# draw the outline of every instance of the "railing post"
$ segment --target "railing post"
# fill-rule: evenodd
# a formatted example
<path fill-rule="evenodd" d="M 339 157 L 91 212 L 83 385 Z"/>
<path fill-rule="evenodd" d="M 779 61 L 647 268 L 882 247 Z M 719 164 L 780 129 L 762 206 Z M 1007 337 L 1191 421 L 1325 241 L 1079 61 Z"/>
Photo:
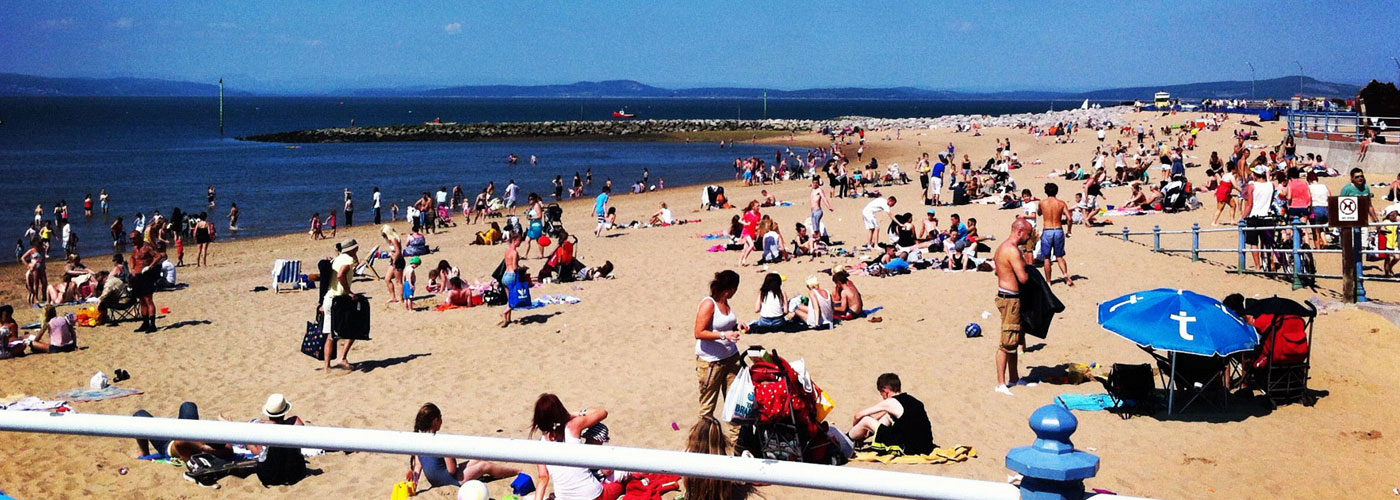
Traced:
<path fill-rule="evenodd" d="M 1292 289 L 1296 290 L 1303 287 L 1301 276 L 1303 272 L 1303 265 L 1300 257 L 1301 243 L 1301 233 L 1298 227 L 1301 221 L 1296 216 L 1289 221 L 1292 227 L 1292 244 L 1293 270 Z"/>
<path fill-rule="evenodd" d="M 1123 228 L 1122 233 L 1124 242 L 1125 241 L 1130 241 L 1129 228 L 1125 225 Z"/>
<path fill-rule="evenodd" d="M 1160 232 L 1161 230 L 1159 225 L 1154 225 L 1153 229 L 1154 245 L 1153 252 L 1161 252 L 1161 234 Z"/>
<path fill-rule="evenodd" d="M 1199 232 L 1200 228 L 1198 223 L 1193 223 L 1192 228 L 1192 242 L 1191 259 L 1193 263 L 1199 261 L 1199 244 L 1200 234 Z"/>
<path fill-rule="evenodd" d="M 1243 274 L 1246 268 L 1245 248 L 1246 246 L 1246 221 L 1242 218 L 1238 223 L 1238 266 L 1236 272 L 1239 274 Z"/>
<path fill-rule="evenodd" d="M 1037 438 L 1031 446 L 1017 447 L 1009 451 L 1005 460 L 1006 467 L 1023 475 L 1020 485 L 1022 500 L 1082 500 L 1085 496 L 1083 480 L 1097 475 L 1100 459 L 1092 454 L 1074 449 L 1070 436 L 1077 430 L 1077 419 L 1069 410 L 1051 403 L 1038 409 L 1031 415 L 1029 423 Z"/>

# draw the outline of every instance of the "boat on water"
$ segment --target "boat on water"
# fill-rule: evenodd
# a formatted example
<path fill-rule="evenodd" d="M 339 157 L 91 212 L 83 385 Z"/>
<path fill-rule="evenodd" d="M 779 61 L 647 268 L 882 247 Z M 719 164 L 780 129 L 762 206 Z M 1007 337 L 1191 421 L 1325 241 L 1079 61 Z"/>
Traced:
<path fill-rule="evenodd" d="M 637 117 L 635 113 L 629 113 L 624 107 L 622 110 L 614 111 L 611 116 L 616 119 L 629 119 Z"/>

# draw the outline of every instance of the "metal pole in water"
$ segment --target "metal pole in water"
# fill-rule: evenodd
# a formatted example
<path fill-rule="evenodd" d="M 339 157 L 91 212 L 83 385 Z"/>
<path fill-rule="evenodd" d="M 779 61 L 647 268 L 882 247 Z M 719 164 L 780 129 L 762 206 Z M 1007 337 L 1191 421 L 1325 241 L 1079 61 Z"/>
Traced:
<path fill-rule="evenodd" d="M 768 104 L 768 92 L 764 90 L 763 99 L 763 119 L 767 120 Z"/>
<path fill-rule="evenodd" d="M 220 138 L 224 137 L 224 93 L 223 80 L 221 77 L 219 80 L 219 134 Z"/>

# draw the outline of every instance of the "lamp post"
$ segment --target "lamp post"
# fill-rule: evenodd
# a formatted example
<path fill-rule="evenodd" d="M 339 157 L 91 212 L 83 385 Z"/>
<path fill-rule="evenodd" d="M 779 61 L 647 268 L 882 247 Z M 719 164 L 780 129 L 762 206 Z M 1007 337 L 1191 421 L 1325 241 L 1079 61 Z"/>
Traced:
<path fill-rule="evenodd" d="M 1302 96 L 1303 92 L 1303 82 L 1304 74 L 1303 76 L 1304 71 L 1302 66 L 1299 61 L 1295 61 L 1295 65 L 1297 65 L 1299 69 L 1299 95 Z"/>
<path fill-rule="evenodd" d="M 1246 64 L 1248 65 L 1251 72 L 1251 101 L 1256 100 L 1256 75 L 1255 68 L 1252 63 L 1247 61 Z"/>

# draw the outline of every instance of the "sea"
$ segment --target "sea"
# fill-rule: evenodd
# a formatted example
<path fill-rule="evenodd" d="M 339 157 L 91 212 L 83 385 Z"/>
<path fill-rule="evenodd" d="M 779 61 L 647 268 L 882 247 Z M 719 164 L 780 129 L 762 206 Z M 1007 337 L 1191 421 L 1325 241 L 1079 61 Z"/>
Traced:
<path fill-rule="evenodd" d="M 19 244 L 40 205 L 50 221 L 55 203 L 66 202 L 81 254 L 110 253 L 109 225 L 120 216 L 129 232 L 135 215 L 170 214 L 175 207 L 191 213 L 208 212 L 221 240 L 306 231 L 311 215 L 341 208 L 342 192 L 350 188 L 355 200 L 355 224 L 372 223 L 370 192 L 379 187 L 386 219 L 390 202 L 405 207 L 422 192 L 460 184 L 469 197 L 494 180 L 498 194 L 511 179 L 521 186 L 522 195 L 536 191 L 548 199 L 555 175 L 571 185 L 573 173 L 594 172 L 593 194 L 609 178 L 617 191 L 625 191 L 647 168 L 651 185 L 663 180 L 667 188 L 731 179 L 735 157 L 771 157 L 784 146 L 737 144 L 721 148 L 717 143 L 544 141 L 487 142 L 302 144 L 290 145 L 241 141 L 235 137 L 314 128 L 442 122 L 490 122 L 610 119 L 612 111 L 625 109 L 641 118 L 668 119 L 786 118 L 824 119 L 850 115 L 895 118 L 977 113 L 995 115 L 1070 107 L 1070 102 L 790 99 L 672 99 L 265 97 L 227 96 L 221 111 L 218 97 L 0 97 L 0 244 L 8 237 Z M 83 216 L 83 197 L 97 198 L 104 188 L 110 197 L 108 215 Z M 228 231 L 227 214 L 234 202 L 241 212 L 237 231 Z M 211 211 L 205 197 L 209 186 L 216 188 L 215 206 Z M 512 153 L 522 159 L 514 166 L 506 161 Z M 57 240 L 52 254 L 61 255 Z"/>

